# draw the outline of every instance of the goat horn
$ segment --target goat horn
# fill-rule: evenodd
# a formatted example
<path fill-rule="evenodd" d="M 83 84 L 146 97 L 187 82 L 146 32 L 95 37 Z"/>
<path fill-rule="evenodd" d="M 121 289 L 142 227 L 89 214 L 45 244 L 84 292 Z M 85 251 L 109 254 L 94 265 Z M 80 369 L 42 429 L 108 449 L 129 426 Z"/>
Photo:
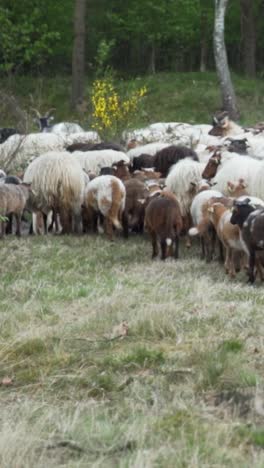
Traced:
<path fill-rule="evenodd" d="M 40 112 L 36 109 L 31 107 L 31 110 L 35 113 L 38 118 L 42 117 L 41 116 Z"/>
<path fill-rule="evenodd" d="M 56 110 L 56 108 L 52 108 L 50 109 L 46 112 L 45 117 L 48 118 L 50 116 L 51 112 Z"/>

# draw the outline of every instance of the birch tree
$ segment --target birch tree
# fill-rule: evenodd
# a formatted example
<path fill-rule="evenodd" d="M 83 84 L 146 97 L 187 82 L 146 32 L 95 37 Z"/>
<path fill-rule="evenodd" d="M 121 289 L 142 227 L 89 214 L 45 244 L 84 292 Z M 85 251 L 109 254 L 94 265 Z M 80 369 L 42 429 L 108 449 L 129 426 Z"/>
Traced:
<path fill-rule="evenodd" d="M 214 51 L 215 61 L 218 78 L 220 83 L 220 87 L 222 98 L 222 106 L 224 110 L 228 111 L 230 117 L 234 119 L 238 119 L 239 115 L 238 107 L 237 106 L 235 93 L 232 82 L 229 69 L 227 56 L 224 37 L 225 21 L 225 16 L 228 0 L 215 0 L 215 8 L 214 31 Z"/>

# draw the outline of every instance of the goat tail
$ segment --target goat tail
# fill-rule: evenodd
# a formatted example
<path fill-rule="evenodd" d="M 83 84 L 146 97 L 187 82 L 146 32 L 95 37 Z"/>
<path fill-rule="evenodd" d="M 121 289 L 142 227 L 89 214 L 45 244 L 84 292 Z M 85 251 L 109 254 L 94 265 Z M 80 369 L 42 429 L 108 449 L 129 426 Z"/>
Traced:
<path fill-rule="evenodd" d="M 111 220 L 113 224 L 116 228 L 116 229 L 121 230 L 122 228 L 122 226 L 120 222 L 117 218 L 115 218 Z"/>
<path fill-rule="evenodd" d="M 166 244 L 168 247 L 172 245 L 172 239 L 170 238 L 166 238 Z"/>
<path fill-rule="evenodd" d="M 207 230 L 210 223 L 208 223 L 208 220 L 202 220 L 197 226 L 189 229 L 188 234 L 191 236 L 203 235 Z"/>
<path fill-rule="evenodd" d="M 188 234 L 191 236 L 195 236 L 199 234 L 199 231 L 197 227 L 193 227 L 189 229 Z"/>

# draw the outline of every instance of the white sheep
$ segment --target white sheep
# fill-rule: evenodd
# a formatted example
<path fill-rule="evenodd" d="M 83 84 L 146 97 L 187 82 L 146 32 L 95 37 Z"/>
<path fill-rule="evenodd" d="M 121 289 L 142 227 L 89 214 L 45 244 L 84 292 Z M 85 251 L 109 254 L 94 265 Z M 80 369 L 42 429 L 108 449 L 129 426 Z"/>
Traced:
<path fill-rule="evenodd" d="M 198 188 L 198 185 L 202 178 L 201 174 L 202 174 L 204 168 L 204 164 L 194 161 L 188 158 L 186 158 L 173 165 L 165 181 L 166 187 L 175 194 L 180 205 L 182 216 L 187 216 L 189 213 L 191 204 L 194 196 L 197 192 Z"/>
<path fill-rule="evenodd" d="M 263 200 L 264 200 L 264 161 L 259 161 L 255 160 L 255 164 L 257 165 L 258 169 L 255 171 L 254 178 L 252 181 L 252 186 L 250 191 L 249 192 L 250 194 Z"/>
<path fill-rule="evenodd" d="M 9 172 L 14 171 L 20 168 L 24 169 L 33 159 L 49 151 L 64 151 L 66 147 L 74 143 L 83 142 L 91 143 L 100 141 L 99 135 L 95 132 L 84 132 L 80 133 L 67 134 L 61 133 L 60 134 L 54 133 L 34 133 L 26 135 L 19 135 L 17 134 L 10 137 L 0 147 L 0 160 L 3 167 L 8 169 Z"/>
<path fill-rule="evenodd" d="M 85 172 L 89 174 L 90 172 L 99 175 L 101 168 L 106 167 L 112 166 L 113 164 L 118 162 L 122 160 L 129 165 L 130 161 L 128 156 L 124 153 L 120 151 L 116 151 L 111 149 L 107 150 L 85 151 L 87 152 L 80 151 L 76 151 L 72 153 L 69 153 L 71 157 L 75 159 L 80 165 Z"/>
<path fill-rule="evenodd" d="M 95 131 L 85 131 L 81 132 L 65 134 L 64 138 L 65 144 L 65 148 L 66 148 L 71 145 L 78 143 L 83 143 L 87 144 L 92 143 L 100 143 L 101 141 L 99 134 Z"/>
<path fill-rule="evenodd" d="M 105 231 L 110 240 L 112 240 L 113 234 L 113 224 L 119 231 L 122 227 L 120 222 L 125 206 L 126 190 L 122 181 L 116 177 L 111 175 L 102 175 L 90 181 L 85 190 L 84 201 L 83 206 L 88 217 L 97 217 L 98 213 L 101 213 L 105 219 Z"/>
<path fill-rule="evenodd" d="M 72 224 L 74 231 L 79 232 L 81 215 L 81 205 L 83 201 L 85 182 L 85 178 L 80 164 L 67 152 L 48 152 L 35 159 L 28 167 L 24 175 L 24 181 L 31 184 L 31 189 L 32 193 L 29 200 L 33 211 L 42 211 L 47 214 L 51 209 L 55 211 L 55 216 L 59 213 L 63 233 L 68 233 L 72 231 Z"/>
<path fill-rule="evenodd" d="M 4 167 L 13 172 L 19 167 L 24 169 L 31 160 L 42 154 L 52 150 L 63 151 L 65 147 L 65 141 L 63 136 L 54 134 L 40 133 L 34 133 L 36 134 L 20 135 L 13 135 L 0 146 L 0 160 Z"/>
<path fill-rule="evenodd" d="M 249 194 L 258 196 L 255 186 L 256 186 L 256 177 L 261 167 L 262 163 L 259 161 L 248 156 L 240 156 L 234 153 L 228 153 L 234 155 L 230 160 L 224 159 L 221 160 L 221 165 L 224 165 L 217 171 L 216 175 L 212 181 L 215 185 L 214 188 L 220 191 L 225 195 L 229 195 L 228 182 L 236 183 L 239 182 L 239 179 L 243 179 L 246 185 Z"/>

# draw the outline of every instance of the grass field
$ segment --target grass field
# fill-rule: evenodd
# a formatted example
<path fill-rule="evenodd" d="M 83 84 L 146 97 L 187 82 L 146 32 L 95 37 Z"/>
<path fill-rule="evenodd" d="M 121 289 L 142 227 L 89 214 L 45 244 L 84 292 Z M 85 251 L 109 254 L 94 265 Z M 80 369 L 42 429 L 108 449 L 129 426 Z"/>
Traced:
<path fill-rule="evenodd" d="M 85 467 L 259 467 L 264 467 L 264 392 L 263 381 L 264 323 L 263 318 L 264 290 L 262 285 L 248 286 L 243 272 L 232 282 L 225 275 L 222 267 L 216 261 L 208 265 L 199 259 L 198 244 L 188 250 L 181 244 L 179 260 L 162 262 L 150 260 L 151 248 L 149 239 L 135 236 L 126 241 L 120 238 L 111 244 L 102 236 L 64 237 L 50 235 L 46 237 L 7 239 L 1 242 L 0 325 L 0 466 L 4 468 Z M 119 326 L 123 321 L 127 322 L 128 330 Z"/>

